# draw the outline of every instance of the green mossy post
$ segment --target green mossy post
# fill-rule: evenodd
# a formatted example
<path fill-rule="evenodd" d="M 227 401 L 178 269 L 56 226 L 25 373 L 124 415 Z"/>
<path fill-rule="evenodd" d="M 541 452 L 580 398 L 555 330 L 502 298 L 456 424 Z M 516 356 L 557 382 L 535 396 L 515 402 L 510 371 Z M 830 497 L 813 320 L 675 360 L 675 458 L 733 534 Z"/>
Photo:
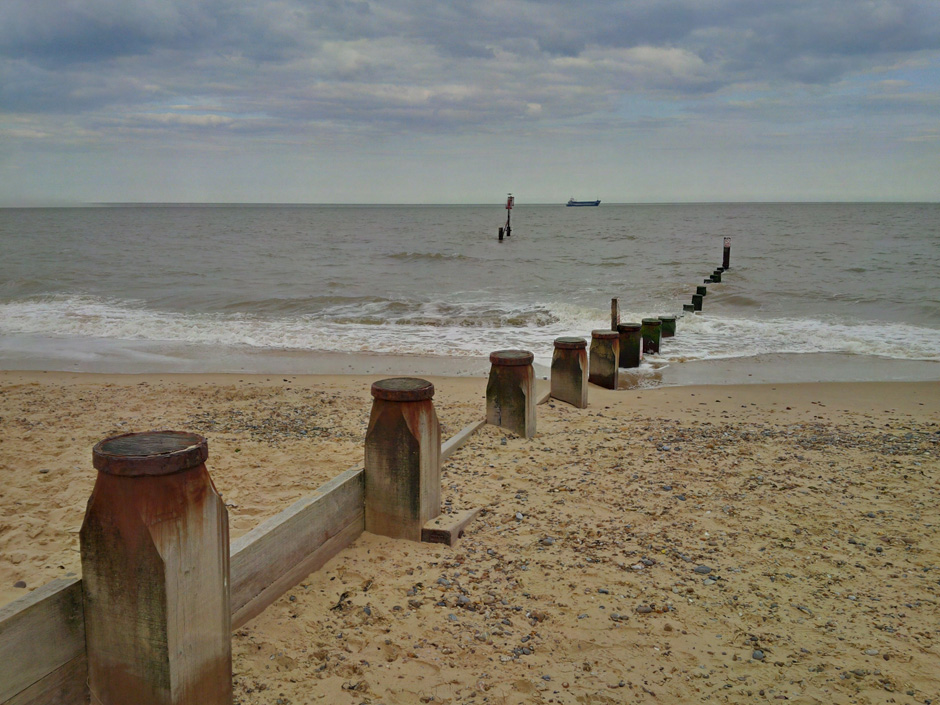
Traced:
<path fill-rule="evenodd" d="M 683 312 L 694 312 L 695 310 L 694 305 L 692 304 L 683 304 Z"/>
<path fill-rule="evenodd" d="M 233 702 L 228 518 L 226 508 L 214 487 L 204 463 L 209 454 L 205 437 L 175 430 L 119 435 L 101 441 L 93 449 L 93 466 L 99 471 L 80 532 L 80 546 L 89 691 L 93 703 L 104 705 L 229 705 Z"/>
<path fill-rule="evenodd" d="M 704 297 L 705 296 L 707 295 L 707 286 L 703 285 L 701 286 L 697 286 L 697 288 L 696 293 Z"/>
<path fill-rule="evenodd" d="M 662 321 L 658 318 L 643 318 L 641 332 L 643 343 L 643 354 L 658 354 L 660 347 L 662 328 Z"/>
<path fill-rule="evenodd" d="M 712 281 L 716 283 L 720 283 L 722 280 L 722 275 L 721 270 L 715 270 L 712 275 Z"/>
<path fill-rule="evenodd" d="M 619 344 L 619 354 L 618 358 L 619 367 L 626 368 L 635 368 L 639 366 L 642 359 L 641 323 L 633 322 L 622 323 L 618 326 Z"/>
<path fill-rule="evenodd" d="M 551 371 L 550 395 L 554 398 L 572 405 L 578 408 L 586 408 L 588 404 L 588 384 L 589 378 L 588 367 L 587 342 L 581 337 L 561 337 L 555 339 Z"/>
<path fill-rule="evenodd" d="M 491 369 L 489 375 L 486 394 L 486 419 L 487 423 L 506 429 L 522 437 L 531 438 L 536 432 L 535 374 L 532 364 L 534 356 L 531 352 L 520 350 L 501 350 L 490 354 Z"/>
<path fill-rule="evenodd" d="M 662 338 L 674 337 L 676 333 L 676 316 L 668 315 L 659 317 L 662 323 L 661 330 L 661 334 Z"/>
<path fill-rule="evenodd" d="M 592 331 L 592 338 L 590 350 L 589 381 L 593 384 L 609 389 L 617 389 L 619 382 L 619 372 L 618 361 L 620 354 L 620 335 L 618 331 L 599 329 Z"/>
<path fill-rule="evenodd" d="M 375 534 L 421 542 L 422 527 L 441 513 L 441 438 L 440 425 L 432 401 L 434 385 L 423 379 L 402 377 L 376 381 L 371 388 L 373 402 L 365 443 L 365 530 Z"/>
<path fill-rule="evenodd" d="M 692 305 L 694 311 L 702 311 L 703 301 L 703 295 L 699 294 L 693 294 L 692 297 Z"/>

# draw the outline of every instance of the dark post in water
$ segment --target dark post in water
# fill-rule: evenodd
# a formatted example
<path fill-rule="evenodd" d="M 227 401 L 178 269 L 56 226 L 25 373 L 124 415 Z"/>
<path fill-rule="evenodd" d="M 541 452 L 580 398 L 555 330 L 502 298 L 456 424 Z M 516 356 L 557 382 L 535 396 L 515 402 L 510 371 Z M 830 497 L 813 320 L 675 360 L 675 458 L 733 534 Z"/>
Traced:
<path fill-rule="evenodd" d="M 661 330 L 662 338 L 674 337 L 676 333 L 676 316 L 672 315 L 659 316 L 662 323 Z"/>
<path fill-rule="evenodd" d="M 723 257 L 722 266 L 724 270 L 730 269 L 730 261 L 731 239 L 730 237 L 724 237 L 723 244 Z"/>
<path fill-rule="evenodd" d="M 507 216 L 505 225 L 499 229 L 499 241 L 503 241 L 503 236 L 509 237 L 511 234 L 511 210 L 514 204 L 514 198 L 512 194 L 508 194 L 507 200 L 505 208 L 507 212 Z"/>
<path fill-rule="evenodd" d="M 422 526 L 440 514 L 441 498 L 440 452 L 441 448 L 440 425 L 432 401 L 434 385 L 423 379 L 402 377 L 376 381 L 371 388 L 373 403 L 365 443 L 365 530 L 375 534 L 421 542 Z"/>
<path fill-rule="evenodd" d="M 568 403 L 578 408 L 586 408 L 588 403 L 588 357 L 586 349 L 587 345 L 583 338 L 575 337 L 559 337 L 554 340 L 554 349 L 551 370 L 550 395 L 554 398 Z"/>
<path fill-rule="evenodd" d="M 206 438 L 189 432 L 155 431 L 117 436 L 103 440 L 93 448 L 93 463 L 98 473 L 80 532 L 86 654 L 91 702 L 102 705 L 229 705 L 233 703 L 228 515 L 204 464 L 208 454 Z"/>
<path fill-rule="evenodd" d="M 696 289 L 697 289 L 696 293 L 704 297 L 707 293 L 707 286 L 703 285 L 704 286 L 697 286 Z"/>
<path fill-rule="evenodd" d="M 622 323 L 618 326 L 619 344 L 619 367 L 626 368 L 634 368 L 639 367 L 642 357 L 641 330 L 642 326 L 641 323 L 631 322 Z"/>
<path fill-rule="evenodd" d="M 532 352 L 520 350 L 501 350 L 490 354 L 491 369 L 489 375 L 486 394 L 486 422 L 508 430 L 528 439 L 534 436 L 536 431 L 535 378 L 532 364 L 534 357 Z"/>
<path fill-rule="evenodd" d="M 590 383 L 609 389 L 618 389 L 619 375 L 618 360 L 620 353 L 620 334 L 616 331 L 598 329 L 592 331 L 592 339 L 590 351 L 589 376 Z"/>
<path fill-rule="evenodd" d="M 643 343 L 643 354 L 659 354 L 661 336 L 661 327 L 662 321 L 658 318 L 643 318 L 641 332 Z"/>
<path fill-rule="evenodd" d="M 703 303 L 703 295 L 699 294 L 692 294 L 692 305 L 694 311 L 702 311 Z"/>
<path fill-rule="evenodd" d="M 617 298 L 611 298 L 611 330 L 617 330 L 617 326 L 619 325 L 620 321 L 619 302 Z"/>

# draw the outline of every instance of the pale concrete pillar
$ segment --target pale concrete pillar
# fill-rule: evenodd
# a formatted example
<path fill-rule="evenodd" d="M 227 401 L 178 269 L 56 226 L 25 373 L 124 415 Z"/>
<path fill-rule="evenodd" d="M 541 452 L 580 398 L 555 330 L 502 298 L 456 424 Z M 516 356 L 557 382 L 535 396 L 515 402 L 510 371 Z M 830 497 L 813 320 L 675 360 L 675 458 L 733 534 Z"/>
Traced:
<path fill-rule="evenodd" d="M 532 363 L 534 359 L 533 353 L 521 350 L 501 350 L 490 354 L 491 369 L 489 375 L 486 394 L 486 422 L 501 427 L 526 438 L 534 437 L 536 430 L 535 378 Z"/>
<path fill-rule="evenodd" d="M 228 516 L 226 509 L 215 489 L 204 463 L 208 455 L 206 439 L 196 434 L 169 430 L 121 435 L 103 440 L 93 448 L 93 462 L 98 474 L 80 532 L 80 545 L 89 690 L 95 705 L 232 705 L 232 678 Z"/>
<path fill-rule="evenodd" d="M 588 403 L 588 366 L 587 343 L 583 338 L 575 337 L 561 337 L 554 340 L 554 349 L 551 370 L 551 397 L 568 403 L 578 408 L 586 408 Z"/>
<path fill-rule="evenodd" d="M 365 530 L 380 535 L 419 541 L 423 525 L 440 514 L 441 498 L 441 482 L 440 459 L 441 440 L 440 425 L 432 401 L 434 386 L 426 380 L 415 378 L 392 378 L 375 382 L 371 388 L 373 403 L 365 443 Z"/>
<path fill-rule="evenodd" d="M 589 376 L 590 383 L 609 389 L 617 389 L 619 382 L 619 372 L 618 361 L 620 353 L 620 335 L 617 331 L 598 329 L 592 331 L 592 338 L 590 351 Z"/>

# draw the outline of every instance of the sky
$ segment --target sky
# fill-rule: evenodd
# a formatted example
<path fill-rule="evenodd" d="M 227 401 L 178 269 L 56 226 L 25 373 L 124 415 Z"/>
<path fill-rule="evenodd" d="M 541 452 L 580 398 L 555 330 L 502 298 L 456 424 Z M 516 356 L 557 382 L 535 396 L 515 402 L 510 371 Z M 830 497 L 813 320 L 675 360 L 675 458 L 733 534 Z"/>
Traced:
<path fill-rule="evenodd" d="M 103 202 L 399 203 L 497 203 L 512 191 L 518 204 L 563 202 L 571 197 L 616 202 L 780 201 L 940 201 L 940 0 L 286 0 L 0 0 L 0 205 L 60 205 Z"/>

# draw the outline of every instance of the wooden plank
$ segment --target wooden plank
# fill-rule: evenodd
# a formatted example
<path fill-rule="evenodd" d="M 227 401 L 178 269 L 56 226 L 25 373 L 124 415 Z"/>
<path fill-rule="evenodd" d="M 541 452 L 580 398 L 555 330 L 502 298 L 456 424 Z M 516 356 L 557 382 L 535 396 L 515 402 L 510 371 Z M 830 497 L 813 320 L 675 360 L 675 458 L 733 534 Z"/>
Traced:
<path fill-rule="evenodd" d="M 362 532 L 364 525 L 364 474 L 362 468 L 354 467 L 342 473 L 320 487 L 315 495 L 303 498 L 232 543 L 231 550 L 231 585 L 233 624 L 239 626 L 255 615 L 346 545 Z"/>
<path fill-rule="evenodd" d="M 441 460 L 443 461 L 449 458 L 458 449 L 477 431 L 481 428 L 486 425 L 486 420 L 482 419 L 465 427 L 443 444 L 441 448 Z"/>
<path fill-rule="evenodd" d="M 463 534 L 467 526 L 476 516 L 481 509 L 477 508 L 449 515 L 441 515 L 425 524 L 422 530 L 422 542 L 445 544 L 452 547 Z"/>
<path fill-rule="evenodd" d="M 77 577 L 52 581 L 0 609 L 0 703 L 4 703 L 22 691 L 79 656 L 84 656 L 85 642 L 81 582 Z"/>
<path fill-rule="evenodd" d="M 90 699 L 87 684 L 87 662 L 84 652 L 51 673 L 3 703 L 3 705 L 86 705 Z"/>

